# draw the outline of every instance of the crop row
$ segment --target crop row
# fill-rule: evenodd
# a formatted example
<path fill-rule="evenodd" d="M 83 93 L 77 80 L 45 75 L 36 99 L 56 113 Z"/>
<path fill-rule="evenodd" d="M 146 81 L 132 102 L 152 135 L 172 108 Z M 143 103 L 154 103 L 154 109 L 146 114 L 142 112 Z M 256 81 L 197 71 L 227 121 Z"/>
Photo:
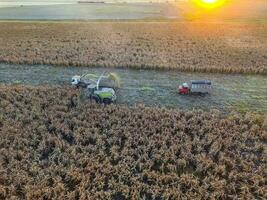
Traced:
<path fill-rule="evenodd" d="M 266 63 L 267 55 L 267 36 L 266 38 L 267 27 L 265 24 L 227 23 L 215 23 L 147 22 L 75 22 L 62 23 L 56 22 L 41 23 L 27 22 L 1 22 L 0 37 L 0 61 L 11 63 L 44 64 L 71 66 L 127 67 L 137 68 L 160 69 L 177 69 L 185 71 L 219 72 L 224 73 L 246 73 L 267 74 L 267 67 Z"/>
<path fill-rule="evenodd" d="M 266 199 L 266 136 L 267 120 L 252 114 L 241 115 L 234 113 L 228 116 L 224 116 L 218 111 L 205 112 L 200 110 L 192 111 L 183 111 L 174 109 L 152 108 L 141 106 L 131 107 L 111 105 L 107 106 L 86 102 L 80 97 L 79 92 L 68 87 L 49 87 L 0 86 L 0 199 L 143 199 Z"/>

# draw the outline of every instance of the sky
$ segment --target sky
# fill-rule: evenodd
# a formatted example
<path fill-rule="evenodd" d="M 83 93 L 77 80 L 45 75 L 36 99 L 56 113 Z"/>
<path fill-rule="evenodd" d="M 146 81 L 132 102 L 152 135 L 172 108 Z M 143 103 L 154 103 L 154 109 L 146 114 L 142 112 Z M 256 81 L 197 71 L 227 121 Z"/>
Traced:
<path fill-rule="evenodd" d="M 16 6 L 17 5 L 42 5 L 46 4 L 63 3 L 74 3 L 78 1 L 80 1 L 78 0 L 0 0 L 0 7 L 12 5 Z M 81 1 L 97 1 L 114 2 L 163 2 L 170 1 L 168 2 L 175 1 L 175 0 L 80 0 Z M 176 0 L 177 1 L 188 1 L 186 0 Z"/>
<path fill-rule="evenodd" d="M 80 0 L 77 0 L 0 0 L 0 4 L 2 2 L 13 2 L 11 3 L 16 2 L 52 2 L 50 3 L 55 2 L 76 2 Z M 158 1 L 156 2 L 161 1 L 168 1 L 166 0 L 107 0 L 110 1 L 126 1 L 130 2 L 141 1 Z M 106 1 L 104 0 L 90 0 L 93 1 Z M 81 0 L 82 1 L 87 1 L 85 0 Z"/>

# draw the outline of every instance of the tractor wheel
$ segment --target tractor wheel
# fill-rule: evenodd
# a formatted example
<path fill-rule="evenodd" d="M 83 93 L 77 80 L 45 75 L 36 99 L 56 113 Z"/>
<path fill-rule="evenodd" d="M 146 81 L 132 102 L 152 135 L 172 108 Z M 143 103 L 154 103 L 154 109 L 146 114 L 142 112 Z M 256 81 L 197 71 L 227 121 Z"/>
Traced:
<path fill-rule="evenodd" d="M 111 104 L 112 102 L 112 100 L 108 98 L 104 98 L 103 101 L 103 103 L 107 105 L 107 104 Z"/>
<path fill-rule="evenodd" d="M 101 101 L 99 97 L 94 95 L 94 96 L 91 97 L 91 100 L 96 103 L 101 103 Z"/>

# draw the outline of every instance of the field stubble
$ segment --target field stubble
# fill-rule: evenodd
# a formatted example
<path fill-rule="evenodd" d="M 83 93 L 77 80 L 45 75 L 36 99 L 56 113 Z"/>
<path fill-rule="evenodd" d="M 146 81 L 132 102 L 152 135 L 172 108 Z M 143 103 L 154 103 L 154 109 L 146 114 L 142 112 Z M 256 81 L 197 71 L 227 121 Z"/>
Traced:
<path fill-rule="evenodd" d="M 266 199 L 266 142 L 267 120 L 252 114 L 241 115 L 234 113 L 228 116 L 222 116 L 216 109 L 210 112 L 196 111 L 186 111 L 145 107 L 141 106 L 131 108 L 117 105 L 104 106 L 83 102 L 79 95 L 79 91 L 66 87 L 46 87 L 0 86 L 0 198 L 61 199 L 168 199 Z"/>
<path fill-rule="evenodd" d="M 176 69 L 186 71 L 217 72 L 224 73 L 244 73 L 267 74 L 267 25 L 264 23 L 235 23 L 167 22 L 41 22 L 1 22 L 0 37 L 0 62 L 24 64 L 48 64 L 70 66 L 119 67 L 124 67 L 156 69 Z"/>

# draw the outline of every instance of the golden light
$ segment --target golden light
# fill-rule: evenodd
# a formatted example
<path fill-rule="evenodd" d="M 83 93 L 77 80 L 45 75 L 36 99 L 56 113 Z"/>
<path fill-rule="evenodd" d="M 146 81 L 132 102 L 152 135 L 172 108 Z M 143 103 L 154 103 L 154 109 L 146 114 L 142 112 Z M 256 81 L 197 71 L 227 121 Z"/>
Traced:
<path fill-rule="evenodd" d="M 193 1 L 197 6 L 207 9 L 211 9 L 219 7 L 225 4 L 226 0 L 193 0 Z"/>
<path fill-rule="evenodd" d="M 211 4 L 216 2 L 218 0 L 203 0 L 204 4 L 205 3 Z"/>

